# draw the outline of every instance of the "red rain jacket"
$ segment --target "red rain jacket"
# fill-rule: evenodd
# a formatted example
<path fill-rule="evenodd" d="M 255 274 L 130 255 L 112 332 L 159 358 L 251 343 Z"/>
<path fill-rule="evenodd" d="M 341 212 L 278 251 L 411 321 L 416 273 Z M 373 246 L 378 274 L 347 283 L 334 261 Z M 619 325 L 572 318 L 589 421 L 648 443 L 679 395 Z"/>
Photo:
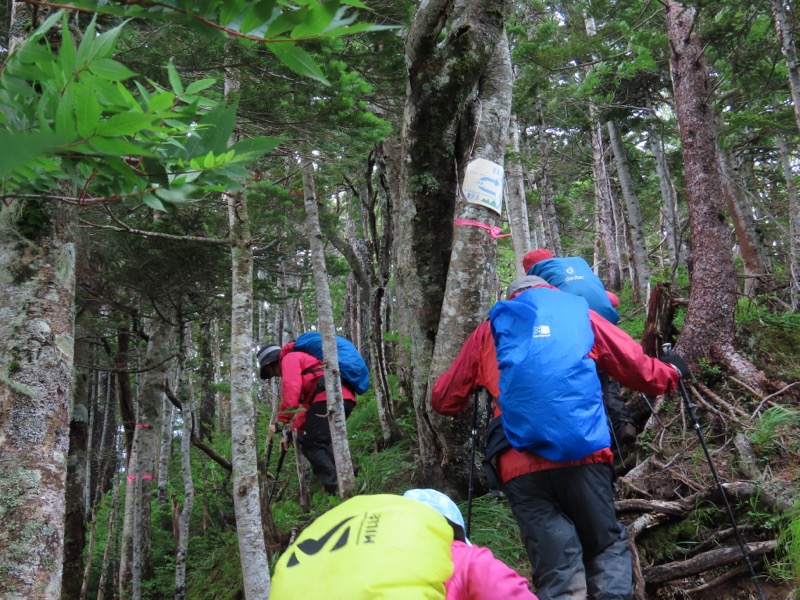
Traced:
<path fill-rule="evenodd" d="M 623 386 L 651 395 L 657 395 L 669 392 L 676 388 L 679 380 L 679 374 L 673 366 L 644 354 L 642 348 L 628 334 L 589 309 L 591 324 L 595 338 L 593 347 L 588 356 L 596 361 L 598 368 L 612 376 Z M 433 409 L 443 415 L 454 416 L 468 405 L 475 389 L 483 387 L 494 397 L 494 413 L 496 417 L 501 412 L 496 400 L 499 396 L 499 372 L 489 320 L 480 324 L 467 340 L 453 363 L 435 382 L 431 400 Z M 504 452 L 498 457 L 497 466 L 500 477 L 504 483 L 524 474 L 551 469 L 588 464 L 613 462 L 613 454 L 610 448 L 602 449 L 576 461 L 562 462 L 553 461 L 529 452 L 518 452 L 512 448 Z"/>
<path fill-rule="evenodd" d="M 281 350 L 280 356 L 281 376 L 281 403 L 277 420 L 282 423 L 287 423 L 295 417 L 290 428 L 303 431 L 306 417 L 305 412 L 313 403 L 327 400 L 325 390 L 315 392 L 318 379 L 323 376 L 323 361 L 310 354 L 299 351 L 294 351 L 294 340 L 285 345 Z M 344 400 L 356 400 L 355 393 L 342 383 L 342 394 Z"/>

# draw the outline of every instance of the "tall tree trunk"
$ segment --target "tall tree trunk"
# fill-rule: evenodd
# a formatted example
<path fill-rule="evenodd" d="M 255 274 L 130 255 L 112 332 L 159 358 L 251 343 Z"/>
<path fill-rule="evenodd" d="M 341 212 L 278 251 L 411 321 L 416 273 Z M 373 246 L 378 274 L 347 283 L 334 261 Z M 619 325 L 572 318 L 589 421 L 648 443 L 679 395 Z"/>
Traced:
<path fill-rule="evenodd" d="M 670 263 L 674 267 L 680 263 L 680 251 L 681 244 L 680 235 L 680 224 L 677 210 L 677 197 L 664 150 L 663 137 L 660 132 L 651 131 L 648 136 L 648 145 L 654 157 L 656 172 L 658 178 L 661 197 L 661 212 L 665 237 L 667 244 Z M 648 101 L 648 109 L 656 117 L 655 111 Z"/>
<path fill-rule="evenodd" d="M 537 141 L 538 150 L 541 157 L 541 167 L 539 181 L 541 204 L 541 216 L 544 239 L 536 246 L 547 246 L 556 257 L 562 254 L 562 247 L 554 194 L 550 171 L 551 170 L 552 146 L 544 118 L 541 98 L 537 95 L 536 102 L 536 111 L 538 124 Z"/>
<path fill-rule="evenodd" d="M 213 385 L 218 381 L 214 371 L 216 365 L 212 351 L 214 341 L 212 337 L 212 317 L 206 315 L 201 319 L 198 340 L 199 366 L 200 402 L 196 436 L 201 439 L 211 440 L 216 416 L 217 394 Z"/>
<path fill-rule="evenodd" d="M 8 198 L 0 206 L 0 369 L 0 523 L 0 596 L 24 598 L 58 599 L 61 593 L 65 504 L 66 457 L 69 449 L 71 386 L 74 345 L 75 250 L 73 240 L 73 210 L 66 204 Z M 19 3 L 11 3 L 8 45 L 10 51 L 25 38 L 28 27 L 37 25 L 30 16 L 30 7 Z"/>
<path fill-rule="evenodd" d="M 66 460 L 69 448 L 70 388 L 73 364 L 74 328 L 75 252 L 72 237 L 72 210 L 66 205 L 18 199 L 0 205 L 0 305 L 0 474 L 0 575 L 0 596 L 27 598 L 58 599 L 61 591 L 65 496 Z M 22 229 L 26 222 L 41 223 L 33 232 Z"/>
<path fill-rule="evenodd" d="M 513 157 L 506 161 L 506 204 L 512 235 L 512 239 L 515 257 L 515 271 L 518 278 L 525 275 L 522 261 L 525 254 L 532 249 L 524 183 L 523 170 L 520 154 L 520 140 L 519 125 L 515 115 L 511 115 L 509 126 L 509 133 Z"/>
<path fill-rule="evenodd" d="M 797 258 L 800 254 L 800 201 L 798 200 L 797 179 L 793 173 L 789 151 L 784 137 L 778 133 L 777 138 L 788 199 L 789 231 L 789 243 L 787 260 L 790 280 L 789 282 L 790 304 L 794 312 L 800 308 L 800 263 Z"/>
<path fill-rule="evenodd" d="M 771 0 L 772 8 L 777 34 L 781 44 L 781 48 L 787 65 L 790 89 L 793 102 L 796 121 L 800 130 L 800 64 L 798 64 L 798 60 L 796 48 L 792 35 L 792 31 L 789 22 L 784 0 Z"/>
<path fill-rule="evenodd" d="M 593 123 L 591 131 L 595 198 L 595 209 L 598 222 L 598 232 L 600 236 L 600 242 L 604 250 L 608 287 L 615 290 L 621 290 L 623 283 L 620 265 L 621 261 L 618 243 L 617 226 L 613 208 L 614 199 L 611 195 L 602 127 L 599 123 Z M 590 102 L 590 115 L 597 111 L 594 104 Z"/>
<path fill-rule="evenodd" d="M 454 359 L 463 343 L 478 324 L 486 318 L 489 309 L 498 296 L 496 268 L 497 260 L 497 243 L 493 233 L 482 227 L 471 225 L 462 225 L 455 228 L 446 288 L 431 365 L 429 390 L 435 380 Z M 503 30 L 495 47 L 495 51 L 478 86 L 476 102 L 468 104 L 468 110 L 461 122 L 461 147 L 465 153 L 460 158 L 461 181 L 465 180 L 470 161 L 480 158 L 496 165 L 497 177 L 502 178 L 511 106 L 512 72 L 508 43 Z M 428 418 L 437 432 L 442 451 L 436 462 L 441 466 L 444 486 L 466 496 L 469 470 L 469 453 L 461 451 L 470 434 L 470 417 L 465 413 L 453 419 L 447 419 L 429 411 Z M 496 227 L 501 215 L 488 207 L 470 203 L 463 193 L 459 193 L 456 210 L 457 217 L 467 222 L 477 222 L 489 227 Z M 502 187 L 498 184 L 497 194 L 502 195 Z"/>
<path fill-rule="evenodd" d="M 194 411 L 195 399 L 192 375 L 191 371 L 187 372 L 185 368 L 185 357 L 188 353 L 190 342 L 190 335 L 188 326 L 184 322 L 183 327 L 181 350 L 181 356 L 176 387 L 186 391 L 182 393 L 181 412 L 183 424 L 181 440 L 181 467 L 184 492 L 183 503 L 178 520 L 175 563 L 175 600 L 181 600 L 185 599 L 186 573 L 186 567 L 189 543 L 189 526 L 194 500 L 194 486 L 191 467 L 191 441 L 195 429 L 194 425 L 195 421 Z"/>
<path fill-rule="evenodd" d="M 708 101 L 712 97 L 708 72 L 702 44 L 693 31 L 696 10 L 673 0 L 668 0 L 666 7 L 666 26 L 671 48 L 670 61 L 675 103 L 683 154 L 690 222 L 692 233 L 691 242 L 693 261 L 689 305 L 677 351 L 693 362 L 704 356 L 711 356 L 742 377 L 754 387 L 759 388 L 764 382 L 763 375 L 741 357 L 733 345 L 734 313 L 736 302 L 736 276 L 730 245 L 730 232 L 725 215 L 724 195 L 718 166 L 716 130 L 713 111 Z"/>
<path fill-rule="evenodd" d="M 90 374 L 83 368 L 79 368 L 73 376 L 74 399 L 70 424 L 69 449 L 65 495 L 65 520 L 62 589 L 62 596 L 69 598 L 79 597 L 82 582 L 83 564 L 83 554 L 86 536 L 85 515 L 86 510 L 85 491 L 88 474 L 87 463 L 88 429 L 89 382 Z M 90 347 L 84 336 L 79 335 L 75 345 L 75 359 L 78 364 L 89 364 Z"/>
<path fill-rule="evenodd" d="M 760 279 L 767 274 L 765 250 L 761 241 L 753 214 L 753 206 L 746 196 L 745 189 L 737 176 L 730 152 L 723 147 L 719 147 L 719 162 L 725 196 L 726 205 L 732 217 L 734 230 L 739 246 L 744 266 L 744 294 L 754 299 L 760 286 Z"/>
<path fill-rule="evenodd" d="M 253 260 L 246 201 L 242 194 L 227 194 L 232 258 L 232 296 L 230 383 L 233 496 L 245 596 L 247 600 L 267 598 L 270 591 L 270 576 L 262 525 L 256 450 L 255 409 L 252 396 L 253 333 Z"/>
<path fill-rule="evenodd" d="M 397 253 L 396 276 L 398 304 L 398 325 L 402 335 L 410 340 L 411 394 L 416 411 L 422 479 L 441 474 L 441 466 L 437 459 L 440 449 L 435 432 L 430 423 L 427 403 L 430 366 L 443 301 L 452 244 L 454 211 L 457 185 L 455 173 L 458 124 L 467 100 L 472 94 L 492 55 L 511 4 L 509 0 L 469 0 L 459 5 L 459 12 L 451 17 L 454 3 L 450 0 L 431 0 L 420 5 L 407 37 L 405 54 L 409 75 L 402 127 L 398 215 Z"/>
<path fill-rule="evenodd" d="M 171 401 L 164 394 L 161 410 L 162 415 L 161 420 L 161 429 L 159 433 L 160 448 L 158 455 L 159 459 L 157 471 L 157 495 L 158 501 L 162 506 L 166 505 L 169 479 L 169 467 L 172 456 L 172 445 L 174 430 L 174 426 L 175 408 Z"/>
<path fill-rule="evenodd" d="M 134 506 L 132 537 L 133 542 L 131 571 L 132 575 L 132 595 L 135 600 L 141 599 L 143 583 L 154 576 L 151 552 L 151 501 L 153 497 L 153 484 L 158 475 L 158 456 L 161 440 L 163 404 L 166 400 L 165 385 L 172 356 L 175 352 L 174 325 L 154 316 L 150 331 L 141 379 L 141 386 L 136 434 L 138 440 L 136 460 L 128 476 L 129 481 L 133 477 Z"/>
<path fill-rule="evenodd" d="M 623 196 L 627 213 L 632 251 L 633 274 L 632 281 L 634 294 L 633 298 L 646 304 L 651 276 L 644 227 L 639 206 L 639 202 L 633 184 L 619 126 L 616 122 L 608 121 L 607 126 L 611 148 L 615 159 L 619 181 Z"/>
<path fill-rule="evenodd" d="M 336 467 L 340 498 L 349 498 L 354 492 L 355 480 L 352 459 L 349 448 L 337 350 L 335 325 L 334 321 L 324 253 L 324 247 L 319 222 L 319 213 L 313 175 L 313 163 L 308 159 L 302 166 L 302 174 L 306 215 L 306 226 L 315 283 L 315 297 L 318 315 L 318 328 L 322 337 L 324 377 L 327 401 L 327 416 L 330 428 L 334 460 Z"/>

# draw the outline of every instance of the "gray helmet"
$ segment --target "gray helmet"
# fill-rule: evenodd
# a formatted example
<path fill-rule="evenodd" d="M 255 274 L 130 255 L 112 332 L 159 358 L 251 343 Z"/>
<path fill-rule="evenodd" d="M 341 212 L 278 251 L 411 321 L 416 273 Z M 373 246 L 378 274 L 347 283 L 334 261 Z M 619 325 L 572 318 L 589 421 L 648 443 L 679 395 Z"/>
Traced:
<path fill-rule="evenodd" d="M 280 346 L 273 344 L 268 344 L 259 349 L 257 356 L 260 372 L 260 379 L 267 379 L 265 368 L 269 365 L 278 361 L 280 356 L 281 348 Z"/>
<path fill-rule="evenodd" d="M 546 280 L 540 277 L 531 275 L 526 275 L 526 276 L 516 279 L 508 285 L 506 292 L 506 299 L 507 299 L 519 292 L 530 288 L 544 285 L 548 285 Z"/>

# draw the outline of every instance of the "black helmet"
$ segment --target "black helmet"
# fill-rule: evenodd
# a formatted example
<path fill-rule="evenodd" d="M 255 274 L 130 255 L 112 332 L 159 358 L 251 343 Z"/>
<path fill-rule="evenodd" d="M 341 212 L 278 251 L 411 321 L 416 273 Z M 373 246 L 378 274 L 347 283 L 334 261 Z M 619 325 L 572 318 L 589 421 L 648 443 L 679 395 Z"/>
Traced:
<path fill-rule="evenodd" d="M 268 344 L 259 349 L 257 356 L 260 372 L 260 379 L 267 379 L 265 368 L 269 365 L 278 361 L 280 356 L 281 347 L 274 344 Z"/>

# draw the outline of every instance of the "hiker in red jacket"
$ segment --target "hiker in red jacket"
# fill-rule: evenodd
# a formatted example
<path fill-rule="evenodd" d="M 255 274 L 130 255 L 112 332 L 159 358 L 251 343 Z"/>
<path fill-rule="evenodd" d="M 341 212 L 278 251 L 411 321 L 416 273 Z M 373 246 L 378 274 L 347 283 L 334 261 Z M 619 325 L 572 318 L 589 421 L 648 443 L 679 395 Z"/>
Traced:
<path fill-rule="evenodd" d="M 338 481 L 333 454 L 329 423 L 327 417 L 327 399 L 323 374 L 323 361 L 310 354 L 294 349 L 294 341 L 282 347 L 274 344 L 264 345 L 257 353 L 261 379 L 281 377 L 281 403 L 277 419 L 278 423 L 286 424 L 297 433 L 298 445 L 312 467 L 313 472 L 328 493 L 335 494 L 338 490 Z M 355 393 L 342 382 L 345 417 L 349 416 L 355 405 Z M 281 441 L 284 448 L 291 442 L 291 435 L 287 435 Z M 270 429 L 273 434 L 279 430 L 279 425 L 273 424 Z"/>
<path fill-rule="evenodd" d="M 593 600 L 630 598 L 632 594 L 632 569 L 626 529 L 616 518 L 614 507 L 612 455 L 606 422 L 594 420 L 587 431 L 595 448 L 597 440 L 605 440 L 600 447 L 572 460 L 555 460 L 534 452 L 515 450 L 506 438 L 500 415 L 503 402 L 500 386 L 501 373 L 490 321 L 480 324 L 467 340 L 448 370 L 436 380 L 432 393 L 432 407 L 439 413 L 452 416 L 467 407 L 474 390 L 483 387 L 493 396 L 495 418 L 487 433 L 487 455 L 495 454 L 496 475 L 510 502 L 530 559 L 536 594 L 543 600 L 588 597 Z M 580 303 L 587 312 L 592 334 L 589 358 L 627 387 L 652 395 L 662 394 L 675 389 L 681 376 L 689 372 L 685 362 L 677 354 L 666 357 L 672 364 L 648 357 L 630 336 Z M 532 289 L 541 288 L 556 290 L 539 277 L 527 276 L 512 282 L 507 291 L 507 298 L 514 299 Z M 557 420 L 569 414 L 564 406 L 546 398 L 530 398 L 531 405 L 550 413 Z M 578 400 L 601 412 L 602 399 L 598 381 L 593 397 L 581 397 L 582 389 L 575 390 Z M 558 335 L 558 330 L 541 327 L 533 335 Z M 559 429 L 546 430 L 544 422 L 541 427 L 554 435 L 553 447 L 558 447 Z M 551 453 L 546 440 L 542 440 L 543 453 Z M 568 377 L 559 384 L 569 385 Z M 563 423 L 564 430 L 574 423 Z"/>
<path fill-rule="evenodd" d="M 589 308 L 616 325 L 619 319 L 619 315 L 615 308 L 620 304 L 616 295 L 606 290 L 602 282 L 594 273 L 590 265 L 582 257 L 563 257 L 555 258 L 551 251 L 545 248 L 541 248 L 527 252 L 523 258 L 523 267 L 527 275 L 534 275 L 542 278 L 549 284 L 563 291 L 583 297 L 589 303 Z M 607 374 L 600 370 L 599 374 L 603 391 L 603 398 L 608 418 L 612 429 L 614 445 L 624 446 L 635 441 L 638 432 L 622 398 L 620 384 Z"/>

